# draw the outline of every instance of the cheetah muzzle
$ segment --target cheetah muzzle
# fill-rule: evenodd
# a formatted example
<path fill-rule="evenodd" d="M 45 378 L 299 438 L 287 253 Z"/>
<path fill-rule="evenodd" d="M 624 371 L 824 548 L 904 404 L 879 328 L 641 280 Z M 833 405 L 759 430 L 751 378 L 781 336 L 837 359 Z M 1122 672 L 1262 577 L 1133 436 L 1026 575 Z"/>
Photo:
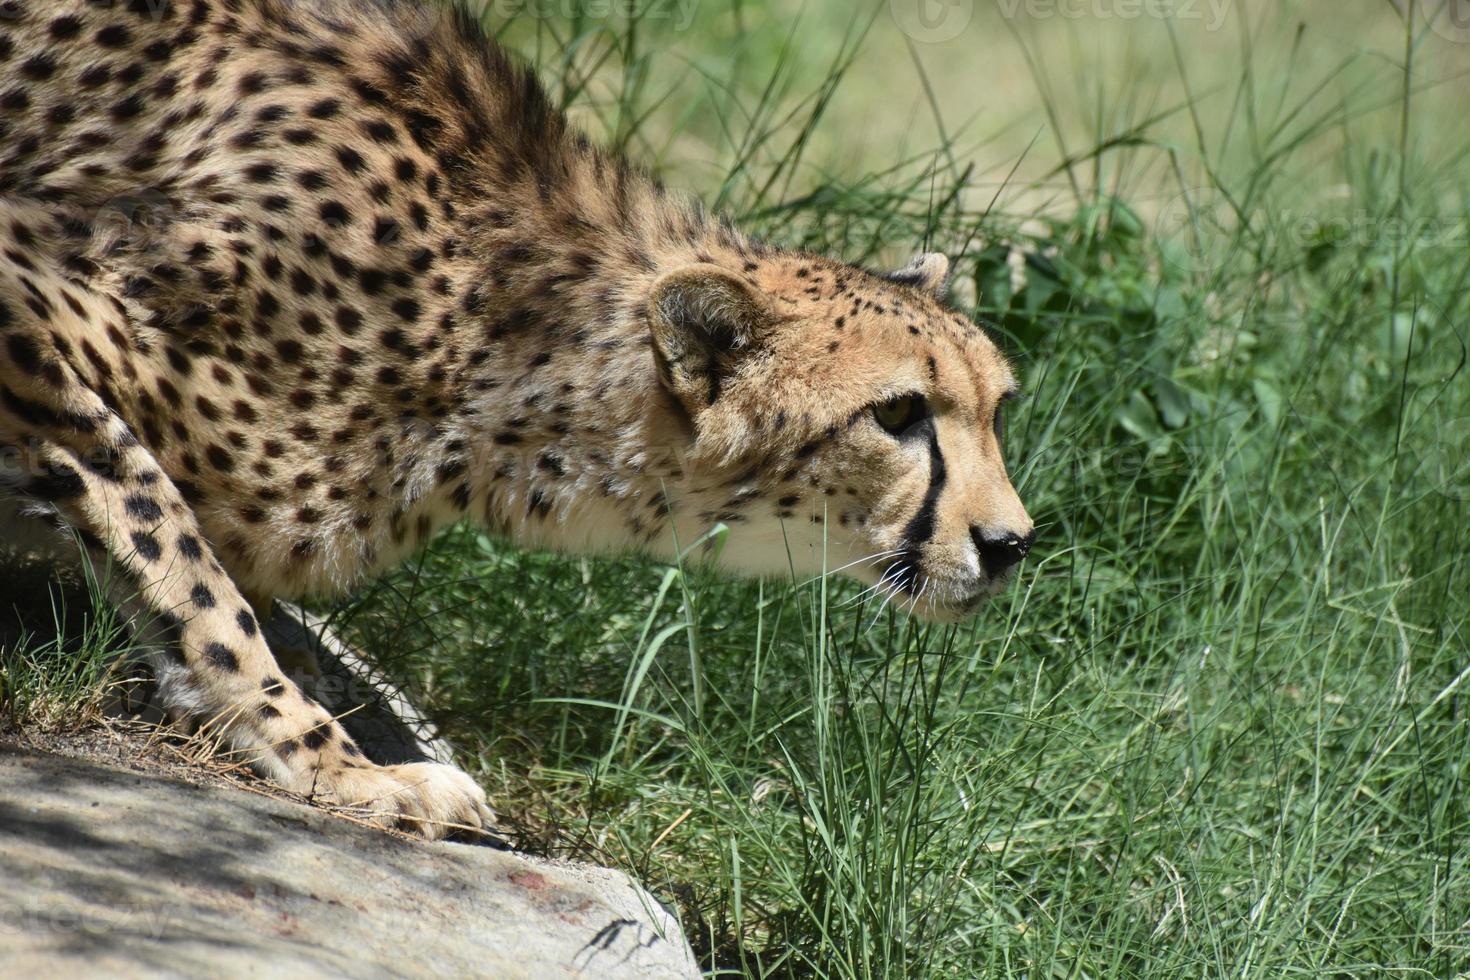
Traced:
<path fill-rule="evenodd" d="M 256 615 L 274 598 L 337 594 L 398 562 L 445 524 L 470 518 L 523 545 L 581 552 L 632 550 L 661 557 L 723 525 L 726 538 L 710 560 L 751 576 L 839 569 L 925 617 L 959 619 L 1004 584 L 1032 544 L 1032 525 L 1005 473 L 1000 407 L 1017 389 L 1010 367 L 981 329 L 941 303 L 949 262 L 931 254 L 888 276 L 764 244 L 707 215 L 572 130 L 534 82 L 461 13 L 408 0 L 6 0 L 0 32 L 0 471 L 7 486 L 127 570 L 142 601 L 179 639 L 157 666 L 179 711 L 212 724 L 263 774 L 288 788 L 433 837 L 489 820 L 482 791 L 459 770 L 434 764 L 375 766 L 325 710 L 290 681 L 264 642 Z"/>

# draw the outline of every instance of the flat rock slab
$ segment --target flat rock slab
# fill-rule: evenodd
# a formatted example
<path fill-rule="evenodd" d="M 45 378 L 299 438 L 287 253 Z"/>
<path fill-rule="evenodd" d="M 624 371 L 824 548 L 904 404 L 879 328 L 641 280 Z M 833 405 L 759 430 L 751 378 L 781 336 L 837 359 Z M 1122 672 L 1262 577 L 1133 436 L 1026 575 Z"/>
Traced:
<path fill-rule="evenodd" d="M 286 801 L 0 744 L 0 975 L 29 977 L 295 977 L 692 978 L 700 972 L 674 917 L 620 872 L 536 860 L 484 847 L 408 842 Z"/>

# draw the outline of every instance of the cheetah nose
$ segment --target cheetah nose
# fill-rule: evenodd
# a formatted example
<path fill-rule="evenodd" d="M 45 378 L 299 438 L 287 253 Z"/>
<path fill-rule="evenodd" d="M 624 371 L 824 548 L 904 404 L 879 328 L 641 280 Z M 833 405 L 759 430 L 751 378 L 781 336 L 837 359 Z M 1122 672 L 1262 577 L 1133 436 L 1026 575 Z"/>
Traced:
<path fill-rule="evenodd" d="M 1035 541 L 1034 530 L 1028 531 L 1024 536 L 1011 532 L 999 534 L 989 534 L 980 527 L 971 527 L 971 536 L 976 546 L 979 557 L 988 575 L 993 578 L 997 577 L 1011 569 L 1026 557 Z"/>

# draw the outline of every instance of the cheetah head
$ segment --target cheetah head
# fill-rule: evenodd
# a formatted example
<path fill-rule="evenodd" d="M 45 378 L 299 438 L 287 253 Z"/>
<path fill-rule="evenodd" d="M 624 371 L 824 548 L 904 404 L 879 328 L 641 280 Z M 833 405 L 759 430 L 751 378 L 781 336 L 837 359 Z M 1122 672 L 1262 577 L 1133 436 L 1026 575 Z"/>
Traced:
<path fill-rule="evenodd" d="M 1034 542 L 1033 525 L 1008 477 L 1003 452 L 1003 405 L 1018 392 L 1014 373 L 993 342 L 969 320 L 941 304 L 950 263 L 941 255 L 926 255 L 887 277 L 812 256 L 784 255 L 744 263 L 740 272 L 712 264 L 693 264 L 666 274 L 653 286 L 647 310 L 662 387 L 689 421 L 688 481 L 705 520 L 721 520 L 732 529 L 719 560 L 747 573 L 807 574 L 839 569 L 926 618 L 947 622 L 965 618 L 1006 585 Z"/>

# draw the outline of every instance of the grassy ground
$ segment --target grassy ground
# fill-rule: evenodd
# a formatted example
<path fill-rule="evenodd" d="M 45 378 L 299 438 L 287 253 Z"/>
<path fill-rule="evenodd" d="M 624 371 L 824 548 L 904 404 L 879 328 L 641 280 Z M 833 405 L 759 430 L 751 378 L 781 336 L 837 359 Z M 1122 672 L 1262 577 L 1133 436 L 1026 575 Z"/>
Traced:
<path fill-rule="evenodd" d="M 463 527 L 335 613 L 338 624 L 422 693 L 527 846 L 628 868 L 680 908 L 708 968 L 723 977 L 1455 976 L 1470 971 L 1470 388 L 1464 369 L 1470 304 L 1470 167 L 1461 105 L 1470 46 L 1406 25 L 1389 3 L 1229 3 L 1218 29 L 1188 19 L 1120 21 L 1106 2 L 1078 21 L 1023 13 L 983 0 L 967 30 L 946 43 L 910 43 L 886 5 L 738 1 L 697 5 L 687 30 L 670 18 L 492 16 L 487 23 L 542 66 L 579 120 L 775 240 L 863 261 L 898 260 L 927 243 L 958 258 L 957 301 L 992 326 L 1022 367 L 1030 396 L 1011 421 L 1011 465 L 1041 536 L 1020 583 L 968 626 L 935 629 L 851 600 L 857 591 L 837 581 L 736 583 L 629 560 L 584 561 L 516 552 Z"/>

